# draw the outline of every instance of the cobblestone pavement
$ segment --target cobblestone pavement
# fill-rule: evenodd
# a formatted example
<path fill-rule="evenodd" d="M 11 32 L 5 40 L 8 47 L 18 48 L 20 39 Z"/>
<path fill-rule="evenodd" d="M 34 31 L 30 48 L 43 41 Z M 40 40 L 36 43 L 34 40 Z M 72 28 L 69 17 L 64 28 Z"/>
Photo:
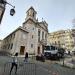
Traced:
<path fill-rule="evenodd" d="M 19 58 L 19 63 L 20 61 L 18 68 L 17 75 L 75 75 L 75 69 L 72 69 L 64 67 L 58 64 L 55 64 L 55 61 L 48 61 L 42 62 L 33 60 L 29 60 L 29 63 L 33 63 L 33 65 L 26 63 L 22 62 L 23 60 L 23 58 Z M 9 61 L 10 63 L 11 60 L 11 58 L 6 57 L 2 57 L 0 61 L 0 75 L 9 75 L 10 67 L 11 67 L 11 63 L 7 64 L 6 66 L 5 63 L 7 63 Z M 14 75 L 14 70 L 16 69 L 13 69 L 12 75 Z"/>
<path fill-rule="evenodd" d="M 45 75 L 46 74 L 46 75 L 75 75 L 75 69 L 71 69 L 71 68 L 64 67 L 58 64 L 55 64 L 54 62 L 53 63 L 50 62 L 50 63 L 48 62 L 48 63 L 39 63 L 37 62 L 38 65 L 38 69 L 40 67 L 41 68 L 39 71 L 43 70 L 43 72 L 42 73 L 44 73 L 45 72 L 45 74 L 42 74 L 42 75 Z M 39 73 L 39 72 L 38 73 Z M 46 73 L 47 73 L 47 74 Z M 40 74 L 41 75 L 41 74 Z"/>

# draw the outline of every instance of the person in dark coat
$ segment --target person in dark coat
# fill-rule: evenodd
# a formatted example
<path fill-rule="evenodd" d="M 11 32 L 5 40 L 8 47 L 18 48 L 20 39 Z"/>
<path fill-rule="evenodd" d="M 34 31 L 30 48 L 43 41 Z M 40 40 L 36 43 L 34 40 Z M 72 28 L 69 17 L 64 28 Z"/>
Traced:
<path fill-rule="evenodd" d="M 25 62 L 28 62 L 28 52 L 26 52 L 25 55 Z"/>

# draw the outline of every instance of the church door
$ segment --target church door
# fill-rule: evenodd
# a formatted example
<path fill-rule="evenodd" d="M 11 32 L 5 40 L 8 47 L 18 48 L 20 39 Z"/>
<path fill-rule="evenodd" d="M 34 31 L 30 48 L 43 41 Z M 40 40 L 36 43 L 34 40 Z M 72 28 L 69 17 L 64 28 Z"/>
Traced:
<path fill-rule="evenodd" d="M 37 54 L 40 54 L 40 47 L 38 47 Z"/>
<path fill-rule="evenodd" d="M 21 46 L 20 49 L 20 54 L 23 55 L 24 55 L 25 47 L 26 46 Z"/>

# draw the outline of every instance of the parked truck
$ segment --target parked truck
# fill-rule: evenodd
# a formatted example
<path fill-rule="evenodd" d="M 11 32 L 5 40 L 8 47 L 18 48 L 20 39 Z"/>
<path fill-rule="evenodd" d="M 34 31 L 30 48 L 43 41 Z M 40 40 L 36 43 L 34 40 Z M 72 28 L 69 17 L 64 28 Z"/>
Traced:
<path fill-rule="evenodd" d="M 54 59 L 62 58 L 64 55 L 64 49 L 63 48 L 59 48 L 54 46 L 45 46 L 44 49 L 44 55 L 47 59 L 51 59 L 49 58 Z"/>

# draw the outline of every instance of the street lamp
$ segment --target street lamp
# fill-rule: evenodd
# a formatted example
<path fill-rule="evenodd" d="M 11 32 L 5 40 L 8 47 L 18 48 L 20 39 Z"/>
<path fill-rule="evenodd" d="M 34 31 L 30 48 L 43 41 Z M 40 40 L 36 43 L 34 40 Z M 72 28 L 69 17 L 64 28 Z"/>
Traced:
<path fill-rule="evenodd" d="M 0 0 L 0 24 L 3 17 L 5 10 L 5 8 L 6 4 L 7 4 L 13 7 L 10 11 L 10 15 L 13 16 L 15 13 L 15 8 L 14 10 L 15 6 L 12 5 L 5 0 Z"/>
<path fill-rule="evenodd" d="M 15 13 L 15 10 L 13 9 L 10 10 L 10 14 L 12 17 Z"/>

